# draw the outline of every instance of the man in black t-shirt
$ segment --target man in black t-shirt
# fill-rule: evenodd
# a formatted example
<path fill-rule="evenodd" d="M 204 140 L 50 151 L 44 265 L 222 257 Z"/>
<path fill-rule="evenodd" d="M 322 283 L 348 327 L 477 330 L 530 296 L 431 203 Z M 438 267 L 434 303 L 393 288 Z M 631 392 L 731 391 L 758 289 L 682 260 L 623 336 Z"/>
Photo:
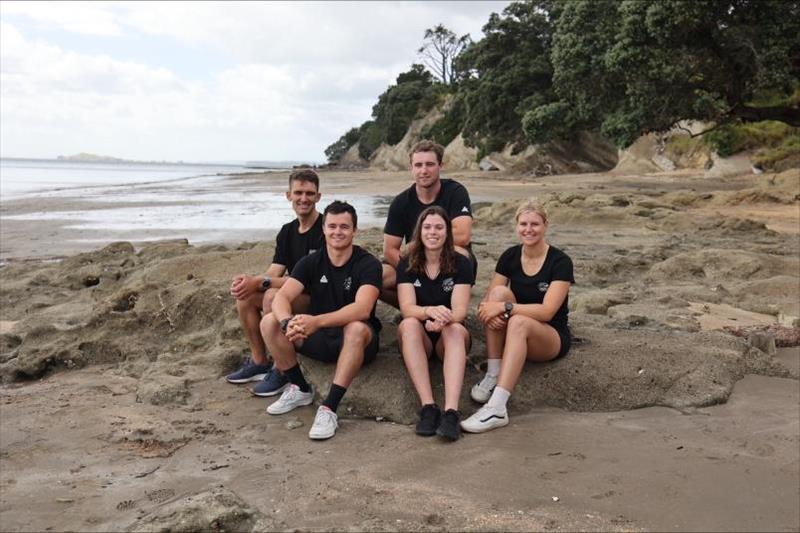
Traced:
<path fill-rule="evenodd" d="M 274 299 L 272 309 L 261 321 L 261 331 L 277 367 L 291 381 L 280 398 L 267 408 L 268 414 L 279 415 L 313 402 L 314 390 L 304 377 L 297 360 L 297 352 L 317 360 L 336 363 L 334 378 L 327 396 L 318 410 L 309 434 L 311 439 L 326 439 L 333 436 L 338 426 L 336 411 L 343 396 L 363 364 L 371 362 L 377 355 L 381 324 L 374 313 L 381 285 L 381 266 L 379 260 L 352 242 L 358 225 L 355 208 L 345 202 L 334 201 L 324 210 L 323 227 L 326 244 L 322 249 L 301 259 Z M 309 291 L 311 300 L 309 314 L 293 314 L 292 304 L 305 290 Z"/>
<path fill-rule="evenodd" d="M 320 249 L 324 242 L 322 231 L 322 217 L 315 207 L 320 198 L 318 176 L 313 170 L 303 169 L 291 173 L 286 198 L 290 201 L 297 218 L 283 226 L 277 236 L 274 258 L 265 275 L 259 276 L 237 275 L 232 282 L 229 293 L 236 298 L 237 313 L 250 346 L 251 356 L 239 370 L 227 376 L 228 381 L 235 384 L 259 381 L 251 392 L 259 396 L 271 396 L 279 394 L 288 385 L 288 380 L 273 368 L 267 357 L 265 345 L 259 326 L 263 314 L 270 313 L 273 297 L 288 278 L 284 275 L 290 272 L 301 258 Z M 301 295 L 294 303 L 294 311 L 299 312 L 308 310 L 309 300 L 307 295 Z"/>
<path fill-rule="evenodd" d="M 477 275 L 477 262 L 471 252 L 472 214 L 470 197 L 465 187 L 456 181 L 440 177 L 444 150 L 443 146 L 428 140 L 422 140 L 413 147 L 410 154 L 411 171 L 415 181 L 413 185 L 396 196 L 390 206 L 384 230 L 383 256 L 384 255 L 382 300 L 398 308 L 396 289 L 396 270 L 400 258 L 402 245 L 410 241 L 419 214 L 429 205 L 438 205 L 446 210 L 451 220 L 456 251 L 471 258 L 473 265 L 473 275 Z"/>

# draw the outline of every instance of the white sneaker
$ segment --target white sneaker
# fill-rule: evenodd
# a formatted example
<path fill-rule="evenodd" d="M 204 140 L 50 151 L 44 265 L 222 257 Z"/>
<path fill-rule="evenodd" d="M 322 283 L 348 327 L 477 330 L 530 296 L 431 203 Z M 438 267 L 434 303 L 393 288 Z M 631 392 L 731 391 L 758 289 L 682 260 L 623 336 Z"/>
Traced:
<path fill-rule="evenodd" d="M 467 419 L 461 422 L 461 428 L 465 431 L 472 433 L 480 433 L 488 431 L 492 429 L 508 425 L 509 421 L 506 409 L 499 409 L 489 405 L 485 405 Z"/>
<path fill-rule="evenodd" d="M 333 437 L 338 427 L 338 418 L 337 414 L 325 406 L 320 406 L 317 411 L 313 424 L 309 432 L 309 438 L 316 440 L 323 440 Z"/>
<path fill-rule="evenodd" d="M 287 413 L 298 407 L 312 404 L 314 396 L 313 386 L 309 392 L 302 392 L 296 384 L 289 384 L 289 386 L 284 390 L 279 399 L 267 407 L 268 414 L 277 415 Z"/>
<path fill-rule="evenodd" d="M 473 386 L 471 390 L 471 398 L 475 401 L 481 403 L 486 403 L 489 399 L 497 383 L 497 376 L 492 376 L 487 373 L 480 382 Z"/>

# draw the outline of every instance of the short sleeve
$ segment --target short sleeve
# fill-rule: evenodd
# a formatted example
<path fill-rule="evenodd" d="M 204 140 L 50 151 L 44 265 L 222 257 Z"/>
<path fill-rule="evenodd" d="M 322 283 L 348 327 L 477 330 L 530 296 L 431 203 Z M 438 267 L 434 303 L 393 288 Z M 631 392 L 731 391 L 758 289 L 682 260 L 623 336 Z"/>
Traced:
<path fill-rule="evenodd" d="M 552 270 L 552 281 L 567 281 L 571 283 L 575 282 L 574 278 L 573 265 L 571 258 L 567 254 L 562 253 L 555 259 Z"/>
<path fill-rule="evenodd" d="M 366 254 L 363 259 L 359 262 L 358 269 L 358 288 L 365 285 L 372 285 L 381 290 L 382 288 L 382 267 L 380 261 L 370 254 Z"/>
<path fill-rule="evenodd" d="M 497 262 L 495 269 L 496 273 L 500 274 L 507 278 L 511 278 L 511 263 L 516 247 L 511 247 L 501 254 L 501 255 Z"/>
<path fill-rule="evenodd" d="M 405 230 L 403 226 L 403 212 L 405 208 L 403 198 L 406 193 L 401 193 L 400 195 L 396 196 L 390 205 L 384 229 L 384 234 L 403 238 L 405 235 Z"/>
<path fill-rule="evenodd" d="M 454 188 L 449 207 L 449 215 L 451 220 L 463 216 L 468 216 L 472 219 L 472 213 L 471 202 L 468 191 L 464 186 L 459 184 L 458 186 Z"/>
<path fill-rule="evenodd" d="M 288 262 L 287 250 L 288 246 L 288 225 L 284 225 L 279 232 L 276 238 L 276 247 L 272 263 L 286 266 Z"/>
<path fill-rule="evenodd" d="M 314 258 L 317 254 L 312 254 L 304 257 L 297 263 L 291 273 L 291 277 L 302 283 L 305 288 L 310 287 L 310 281 L 312 278 L 312 272 L 314 265 Z"/>
<path fill-rule="evenodd" d="M 408 267 L 408 261 L 406 257 L 401 257 L 396 270 L 396 284 L 405 283 L 412 283 L 409 275 L 407 271 Z"/>
<path fill-rule="evenodd" d="M 457 253 L 456 256 L 456 273 L 454 277 L 454 284 L 457 285 L 461 284 L 472 285 L 473 280 L 472 263 L 467 257 Z"/>

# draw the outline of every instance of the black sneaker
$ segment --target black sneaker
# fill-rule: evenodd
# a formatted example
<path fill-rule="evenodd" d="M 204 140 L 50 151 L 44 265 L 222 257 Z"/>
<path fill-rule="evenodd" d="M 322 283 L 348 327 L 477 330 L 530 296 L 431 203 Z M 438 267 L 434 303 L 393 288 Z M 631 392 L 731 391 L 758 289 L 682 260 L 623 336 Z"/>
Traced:
<path fill-rule="evenodd" d="M 436 431 L 436 434 L 449 441 L 455 441 L 459 439 L 461 435 L 460 420 L 461 416 L 459 412 L 448 408 L 442 416 L 440 425 Z"/>
<path fill-rule="evenodd" d="M 429 404 L 422 407 L 419 414 L 419 420 L 416 426 L 416 434 L 423 436 L 432 436 L 436 433 L 440 423 L 441 416 L 441 412 L 439 408 L 436 404 Z"/>

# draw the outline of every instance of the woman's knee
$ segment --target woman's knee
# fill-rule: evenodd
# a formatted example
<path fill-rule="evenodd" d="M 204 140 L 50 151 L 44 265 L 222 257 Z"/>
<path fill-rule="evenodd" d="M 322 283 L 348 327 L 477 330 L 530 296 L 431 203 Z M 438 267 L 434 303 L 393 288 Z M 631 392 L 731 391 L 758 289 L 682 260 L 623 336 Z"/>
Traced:
<path fill-rule="evenodd" d="M 509 334 L 516 334 L 525 333 L 532 328 L 542 323 L 530 317 L 519 315 L 514 315 L 509 318 L 507 327 Z"/>
<path fill-rule="evenodd" d="M 488 300 L 493 301 L 516 301 L 516 300 L 511 290 L 506 286 L 501 285 L 495 287 L 491 289 L 488 296 Z"/>
<path fill-rule="evenodd" d="M 418 320 L 414 318 L 409 317 L 402 320 L 398 326 L 398 337 L 405 337 L 416 336 L 422 334 L 423 330 L 422 323 Z"/>
<path fill-rule="evenodd" d="M 450 339 L 464 341 L 469 337 L 469 332 L 463 324 L 455 322 L 457 323 L 451 323 L 447 325 L 443 328 L 441 333 L 443 339 Z"/>

